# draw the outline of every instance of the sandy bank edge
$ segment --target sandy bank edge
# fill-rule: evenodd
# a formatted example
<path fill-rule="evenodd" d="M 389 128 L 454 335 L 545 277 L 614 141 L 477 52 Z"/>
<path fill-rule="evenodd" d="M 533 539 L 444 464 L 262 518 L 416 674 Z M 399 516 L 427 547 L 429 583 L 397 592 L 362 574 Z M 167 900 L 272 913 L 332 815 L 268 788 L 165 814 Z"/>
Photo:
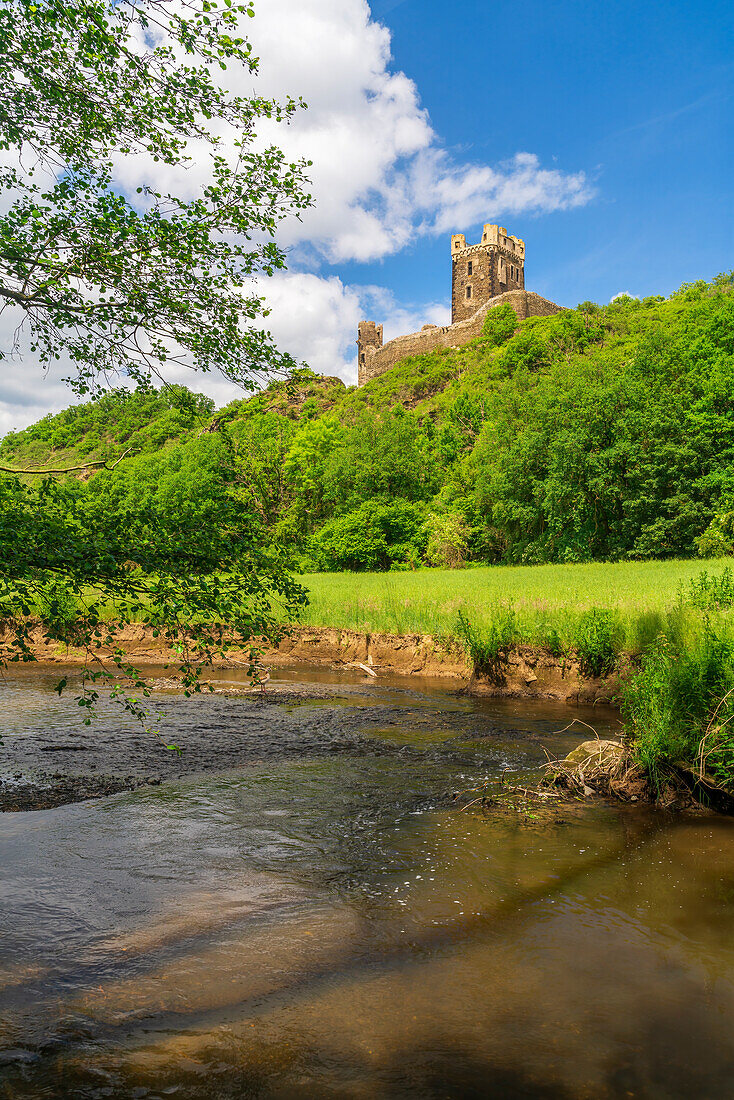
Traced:
<path fill-rule="evenodd" d="M 584 704 L 613 702 L 618 690 L 619 677 L 591 678 L 582 676 L 577 661 L 569 657 L 557 657 L 543 649 L 519 645 L 500 653 L 495 675 L 476 677 L 462 648 L 429 635 L 411 634 L 366 633 L 347 629 L 295 625 L 288 627 L 277 649 L 267 645 L 260 645 L 261 663 L 270 668 L 304 665 L 324 666 L 336 669 L 365 665 L 376 673 L 384 672 L 404 676 L 412 675 L 450 680 L 459 688 L 475 695 L 520 698 L 543 698 Z M 117 635 L 118 643 L 132 661 L 142 664 L 162 665 L 176 660 L 175 654 L 141 625 L 129 624 Z M 33 639 L 34 654 L 41 663 L 81 664 L 85 658 L 81 652 L 44 643 L 39 632 Z M 248 663 L 248 651 L 234 647 L 216 667 L 241 667 Z M 0 627 L 0 646 L 7 636 Z"/>

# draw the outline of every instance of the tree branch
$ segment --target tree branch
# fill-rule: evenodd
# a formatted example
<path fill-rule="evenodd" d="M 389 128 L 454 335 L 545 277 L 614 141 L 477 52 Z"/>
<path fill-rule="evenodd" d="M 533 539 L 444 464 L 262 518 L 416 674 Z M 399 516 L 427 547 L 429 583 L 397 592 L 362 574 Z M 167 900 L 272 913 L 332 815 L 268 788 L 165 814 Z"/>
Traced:
<path fill-rule="evenodd" d="M 63 469 L 39 469 L 35 468 L 25 469 L 16 469 L 4 466 L 0 466 L 0 472 L 12 474 L 29 475 L 62 474 L 94 468 L 103 468 L 109 470 L 114 469 L 132 449 L 132 446 L 125 450 L 113 464 L 109 465 L 106 460 L 100 460 Z"/>

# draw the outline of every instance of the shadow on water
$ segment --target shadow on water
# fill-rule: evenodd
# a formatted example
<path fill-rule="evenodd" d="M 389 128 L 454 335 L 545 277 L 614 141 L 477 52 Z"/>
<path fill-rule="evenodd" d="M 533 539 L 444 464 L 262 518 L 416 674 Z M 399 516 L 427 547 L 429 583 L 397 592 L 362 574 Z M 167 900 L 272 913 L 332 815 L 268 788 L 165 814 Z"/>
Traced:
<path fill-rule="evenodd" d="M 210 736 L 215 752 L 195 773 L 102 801 L 0 818 L 0 1097 L 457 1097 L 721 1097 L 728 1094 L 734 1062 L 734 924 L 734 831 L 726 820 L 672 818 L 643 809 L 572 805 L 551 820 L 492 817 L 454 809 L 446 794 L 505 767 L 523 773 L 539 764 L 543 743 L 558 747 L 559 714 L 552 708 L 522 709 L 382 686 L 380 692 L 322 700 L 316 706 L 260 707 L 220 698 L 173 704 L 179 735 L 195 745 Z M 43 693 L 29 682 L 18 688 L 27 742 L 45 714 L 44 739 L 70 735 Z M 220 769 L 230 739 L 239 758 Z M 135 754 L 118 729 L 121 759 Z"/>

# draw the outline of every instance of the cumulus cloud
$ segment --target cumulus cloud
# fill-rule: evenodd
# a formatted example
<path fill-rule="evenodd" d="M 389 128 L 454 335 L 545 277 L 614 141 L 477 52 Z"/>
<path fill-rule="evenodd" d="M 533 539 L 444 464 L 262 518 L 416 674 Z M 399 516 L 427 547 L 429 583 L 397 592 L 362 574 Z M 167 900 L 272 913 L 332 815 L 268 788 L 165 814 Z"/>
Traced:
<path fill-rule="evenodd" d="M 282 225 L 278 241 L 289 249 L 291 270 L 263 283 L 260 288 L 272 311 L 266 322 L 279 346 L 317 371 L 356 381 L 356 326 L 360 317 L 371 316 L 385 323 L 385 339 L 420 328 L 421 324 L 449 322 L 448 303 L 401 303 L 367 271 L 363 285 L 347 285 L 333 265 L 356 261 L 367 264 L 398 252 L 417 238 L 459 231 L 512 214 L 552 212 L 588 203 L 593 189 L 583 172 L 544 167 L 533 152 L 519 152 L 510 161 L 498 164 L 472 162 L 445 147 L 434 130 L 415 83 L 391 65 L 390 31 L 372 18 L 367 0 L 260 0 L 245 29 L 261 62 L 257 76 L 229 69 L 223 77 L 237 93 L 303 97 L 309 106 L 287 126 L 265 121 L 257 141 L 279 145 L 290 159 L 309 158 L 314 207 Z M 0 432 L 29 423 L 47 410 L 63 407 L 73 399 L 56 372 L 40 385 L 41 370 L 29 359 L 3 366 L 5 387 L 0 392 Z M 154 179 L 157 188 L 192 197 L 206 180 L 208 162 L 192 148 L 193 164 L 181 172 L 131 157 L 119 166 L 119 183 L 133 195 L 136 186 Z M 169 377 L 210 394 L 221 404 L 238 395 L 234 386 L 177 368 Z M 225 145 L 237 135 L 221 132 Z"/>
<path fill-rule="evenodd" d="M 257 88 L 277 99 L 287 93 L 303 96 L 309 107 L 287 128 L 274 124 L 263 129 L 262 136 L 280 145 L 291 158 L 309 158 L 315 205 L 297 222 L 284 226 L 283 241 L 307 246 L 328 262 L 371 261 L 396 252 L 421 234 L 441 234 L 518 212 L 548 212 L 588 203 L 593 190 L 584 173 L 544 168 L 533 153 L 519 152 L 510 162 L 494 166 L 464 162 L 446 150 L 432 127 L 415 83 L 403 73 L 390 70 L 390 31 L 373 20 L 366 0 L 269 0 L 258 6 L 251 33 L 260 61 Z"/>
<path fill-rule="evenodd" d="M 287 95 L 303 98 L 308 105 L 287 126 L 264 119 L 259 125 L 258 144 L 277 144 L 291 160 L 311 160 L 310 175 L 314 207 L 282 225 L 278 238 L 287 246 L 300 246 L 294 257 L 303 265 L 372 261 L 396 253 L 421 234 L 441 234 L 519 212 L 550 212 L 587 203 L 593 190 L 584 173 L 543 167 L 534 153 L 520 151 L 508 162 L 495 165 L 468 162 L 449 152 L 433 129 L 414 82 L 403 73 L 392 69 L 389 30 L 373 20 L 366 0 L 260 0 L 254 20 L 244 20 L 260 65 L 255 77 L 244 71 L 229 71 L 223 79 L 237 94 L 259 93 L 282 101 Z M 156 165 L 153 170 L 157 185 L 193 195 L 206 177 L 207 161 L 202 157 L 184 172 Z M 120 180 L 131 189 L 150 179 L 151 166 L 144 158 L 127 160 L 120 168 Z M 222 130 L 223 144 L 234 141 L 237 135 Z"/>
<path fill-rule="evenodd" d="M 50 412 L 55 414 L 75 402 L 75 398 L 63 380 L 63 371 L 57 370 L 45 372 L 31 357 L 3 361 L 0 373 L 0 437 L 11 431 L 17 431 L 37 421 Z"/>
<path fill-rule="evenodd" d="M 318 373 L 339 376 L 350 385 L 356 382 L 356 333 L 358 321 L 367 315 L 379 317 L 384 327 L 384 340 L 419 329 L 425 323 L 446 324 L 450 318 L 450 307 L 440 303 L 423 304 L 413 308 L 397 301 L 390 290 L 374 285 L 347 285 L 336 275 L 324 277 L 307 272 L 290 272 L 274 277 L 267 290 L 268 305 L 272 312 L 265 322 L 279 347 L 297 350 L 297 357 Z"/>

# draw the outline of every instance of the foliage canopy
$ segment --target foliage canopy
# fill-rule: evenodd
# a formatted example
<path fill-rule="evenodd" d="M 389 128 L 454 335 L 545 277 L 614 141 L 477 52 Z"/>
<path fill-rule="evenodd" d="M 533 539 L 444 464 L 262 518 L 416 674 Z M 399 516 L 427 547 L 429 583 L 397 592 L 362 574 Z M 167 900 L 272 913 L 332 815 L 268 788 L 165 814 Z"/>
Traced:
<path fill-rule="evenodd" d="M 512 334 L 501 316 L 492 331 L 465 347 L 406 360 L 359 390 L 302 371 L 216 413 L 184 390 L 163 394 L 112 395 L 44 421 L 0 444 L 0 460 L 45 460 L 58 451 L 58 460 L 92 454 L 115 458 L 130 444 L 145 453 L 187 465 L 192 495 L 204 484 L 187 463 L 204 461 L 204 452 L 186 448 L 205 424 L 220 441 L 237 491 L 262 520 L 263 537 L 273 545 L 288 545 L 289 564 L 296 569 L 385 569 L 436 563 L 459 566 L 468 562 L 534 563 L 685 557 L 714 546 L 730 552 L 734 506 L 734 296 L 730 277 L 686 287 L 669 299 L 621 299 L 604 308 L 585 304 L 549 318 L 530 319 Z M 89 493 L 98 481 L 113 500 L 124 482 L 129 503 L 148 500 L 152 471 L 161 458 L 145 463 L 128 456 L 115 470 L 92 476 Z M 163 499 L 163 482 L 153 495 L 172 522 L 183 498 Z"/>
<path fill-rule="evenodd" d="M 254 14 L 251 6 L 216 0 L 119 0 L 0 0 L 0 150 L 5 151 L 0 187 L 13 198 L 0 219 L 0 307 L 17 319 L 19 346 L 26 334 L 30 349 L 42 363 L 70 359 L 73 383 L 81 393 L 94 391 L 110 373 L 121 372 L 139 382 L 164 377 L 171 363 L 218 371 L 234 381 L 251 385 L 254 372 L 286 362 L 254 321 L 263 309 L 251 286 L 252 276 L 284 266 L 284 256 L 272 239 L 281 218 L 307 205 L 303 163 L 289 164 L 277 148 L 256 149 L 253 142 L 261 118 L 290 119 L 298 104 L 230 94 L 218 79 L 227 67 L 256 70 L 256 60 L 239 27 L 243 16 Z M 157 179 L 179 177 L 194 162 L 207 166 L 204 185 L 191 199 L 158 188 Z M 134 203 L 117 181 L 131 175 L 140 180 Z"/>
<path fill-rule="evenodd" d="M 249 509 L 226 440 L 201 431 L 212 410 L 211 403 L 179 386 L 155 392 L 150 380 L 165 382 L 172 366 L 212 371 L 253 390 L 259 373 L 294 367 L 257 322 L 264 310 L 252 279 L 285 266 L 274 235 L 281 219 L 308 206 L 303 162 L 289 164 L 280 150 L 256 143 L 261 120 L 288 121 L 300 105 L 230 92 L 223 70 L 256 74 L 257 61 L 240 27 L 254 8 L 221 0 L 0 0 L 0 192 L 0 313 L 17 331 L 0 359 L 29 351 L 40 364 L 68 363 L 72 387 L 99 400 L 43 422 L 24 435 L 22 469 L 7 464 L 0 482 L 0 617 L 9 622 L 0 658 L 32 659 L 29 615 L 40 615 L 43 638 L 79 645 L 88 653 L 91 678 L 119 673 L 140 688 L 144 683 L 122 655 L 115 631 L 132 617 L 140 617 L 179 648 L 185 683 L 196 687 L 200 663 L 227 640 L 225 629 L 244 639 L 272 632 L 304 596 L 284 571 L 260 514 Z M 29 478 L 48 466 L 43 457 L 61 451 L 70 459 L 47 472 L 73 467 L 92 482 Z M 140 388 L 103 393 L 118 374 Z M 195 163 L 204 181 L 193 193 L 185 174 Z M 81 702 L 92 706 L 97 693 L 86 679 Z M 128 692 L 122 698 L 137 714 L 142 711 Z M 171 439 L 182 439 L 180 451 L 164 449 Z M 112 647 L 111 665 L 101 658 Z"/>

